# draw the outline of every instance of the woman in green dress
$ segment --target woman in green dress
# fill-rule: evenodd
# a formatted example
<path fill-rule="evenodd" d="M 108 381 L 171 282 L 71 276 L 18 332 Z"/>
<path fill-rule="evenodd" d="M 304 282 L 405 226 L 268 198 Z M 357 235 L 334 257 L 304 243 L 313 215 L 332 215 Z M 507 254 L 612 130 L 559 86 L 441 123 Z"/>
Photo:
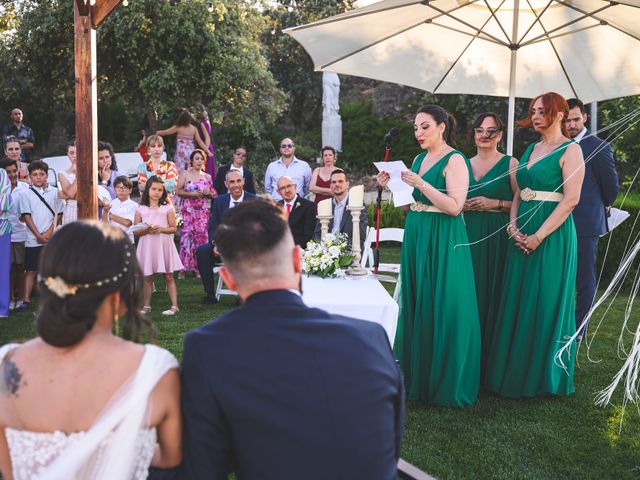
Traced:
<path fill-rule="evenodd" d="M 509 212 L 515 186 L 511 184 L 510 171 L 517 168 L 517 159 L 498 151 L 498 145 L 503 135 L 503 124 L 498 115 L 492 112 L 486 112 L 479 115 L 473 123 L 474 139 L 478 154 L 470 159 L 471 169 L 469 192 L 464 207 L 464 219 L 471 246 L 482 341 L 481 377 L 485 373 L 486 355 L 493 332 L 493 327 L 501 295 L 504 266 L 504 260 L 509 243 L 508 238 L 502 233 L 509 222 Z"/>
<path fill-rule="evenodd" d="M 415 203 L 411 204 L 406 220 L 401 262 L 401 287 L 399 303 L 400 308 L 395 349 L 403 371 L 408 398 L 438 405 L 462 407 L 476 402 L 479 387 L 480 361 L 480 332 L 470 251 L 468 245 L 468 238 L 461 214 L 469 184 L 469 161 L 452 147 L 455 122 L 452 116 L 439 106 L 428 105 L 418 110 L 414 125 L 416 138 L 424 152 L 416 157 L 410 171 L 402 172 L 401 179 L 413 188 Z M 377 178 L 380 185 L 385 187 L 389 179 L 389 174 L 380 173 Z"/>
<path fill-rule="evenodd" d="M 507 254 L 502 297 L 488 356 L 485 383 L 487 388 L 503 396 L 516 398 L 543 395 L 569 395 L 574 392 L 573 375 L 575 345 L 564 359 L 565 370 L 554 361 L 555 354 L 575 331 L 574 311 L 577 259 L 577 244 L 575 228 L 571 212 L 579 200 L 584 171 L 584 162 L 580 147 L 568 138 L 564 122 L 568 113 L 568 103 L 558 94 L 551 92 L 539 96 L 531 102 L 529 118 L 519 122 L 519 126 L 532 126 L 541 136 L 541 141 L 529 146 L 521 158 L 515 178 L 516 184 L 507 232 L 512 242 Z"/>

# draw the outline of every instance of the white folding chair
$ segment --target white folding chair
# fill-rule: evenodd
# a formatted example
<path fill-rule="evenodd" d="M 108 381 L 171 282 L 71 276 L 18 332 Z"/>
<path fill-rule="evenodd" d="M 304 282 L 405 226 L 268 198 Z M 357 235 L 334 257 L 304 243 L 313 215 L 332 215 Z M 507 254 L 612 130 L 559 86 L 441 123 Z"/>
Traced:
<path fill-rule="evenodd" d="M 229 289 L 225 285 L 223 280 L 219 273 L 220 266 L 215 266 L 213 269 L 214 274 L 218 274 L 218 279 L 215 294 L 217 300 L 219 301 L 222 295 L 226 295 L 237 296 L 237 292 Z"/>
<path fill-rule="evenodd" d="M 374 252 L 373 248 L 376 240 L 376 229 L 372 227 L 368 227 L 361 260 L 361 267 L 373 270 L 374 260 Z M 397 302 L 400 285 L 400 264 L 392 263 L 384 263 L 380 262 L 378 266 L 378 272 L 384 272 L 397 274 L 397 278 L 388 276 L 380 280 L 396 283 L 393 297 Z M 403 243 L 404 229 L 398 228 L 380 228 L 379 242 L 393 241 Z"/>

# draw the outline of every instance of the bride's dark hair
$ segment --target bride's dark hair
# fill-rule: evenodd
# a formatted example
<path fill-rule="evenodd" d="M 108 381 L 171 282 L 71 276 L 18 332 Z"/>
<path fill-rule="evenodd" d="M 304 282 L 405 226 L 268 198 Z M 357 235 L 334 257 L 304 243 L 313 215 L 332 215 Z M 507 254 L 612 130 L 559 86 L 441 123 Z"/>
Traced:
<path fill-rule="evenodd" d="M 90 221 L 80 221 L 65 225 L 55 233 L 43 250 L 40 263 L 38 289 L 41 296 L 41 304 L 37 320 L 37 333 L 46 343 L 59 347 L 71 346 L 80 341 L 94 326 L 98 307 L 107 295 L 119 291 L 127 312 L 122 327 L 123 337 L 138 340 L 141 327 L 144 323 L 153 335 L 150 322 L 139 314 L 141 290 L 141 274 L 132 245 L 126 235 L 120 230 L 104 222 Z"/>

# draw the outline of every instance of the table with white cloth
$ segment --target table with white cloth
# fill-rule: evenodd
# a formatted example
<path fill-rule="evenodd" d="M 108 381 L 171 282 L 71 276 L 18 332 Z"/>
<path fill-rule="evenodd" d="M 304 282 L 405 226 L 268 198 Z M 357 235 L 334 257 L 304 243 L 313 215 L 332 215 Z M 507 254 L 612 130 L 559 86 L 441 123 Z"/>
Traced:
<path fill-rule="evenodd" d="M 333 314 L 337 314 L 378 323 L 384 328 L 393 347 L 397 327 L 398 309 L 397 304 L 378 280 L 372 277 L 340 278 L 328 278 L 324 279 L 314 276 L 308 277 L 303 275 L 302 282 L 303 299 L 306 305 L 323 309 Z"/>

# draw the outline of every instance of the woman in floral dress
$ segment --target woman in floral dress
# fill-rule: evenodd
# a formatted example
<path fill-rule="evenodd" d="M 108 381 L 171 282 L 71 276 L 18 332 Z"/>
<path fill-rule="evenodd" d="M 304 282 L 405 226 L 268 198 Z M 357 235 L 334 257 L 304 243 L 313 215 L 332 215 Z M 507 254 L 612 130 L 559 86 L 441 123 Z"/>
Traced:
<path fill-rule="evenodd" d="M 182 200 L 182 216 L 183 222 L 180 239 L 180 258 L 184 266 L 184 270 L 180 272 L 178 279 L 184 278 L 184 271 L 194 272 L 195 276 L 199 276 L 195 253 L 197 247 L 207 242 L 207 229 L 209 218 L 209 209 L 211 198 L 216 196 L 211 177 L 204 170 L 207 155 L 202 149 L 196 149 L 191 154 L 189 160 L 189 168 L 179 175 L 176 193 Z"/>

